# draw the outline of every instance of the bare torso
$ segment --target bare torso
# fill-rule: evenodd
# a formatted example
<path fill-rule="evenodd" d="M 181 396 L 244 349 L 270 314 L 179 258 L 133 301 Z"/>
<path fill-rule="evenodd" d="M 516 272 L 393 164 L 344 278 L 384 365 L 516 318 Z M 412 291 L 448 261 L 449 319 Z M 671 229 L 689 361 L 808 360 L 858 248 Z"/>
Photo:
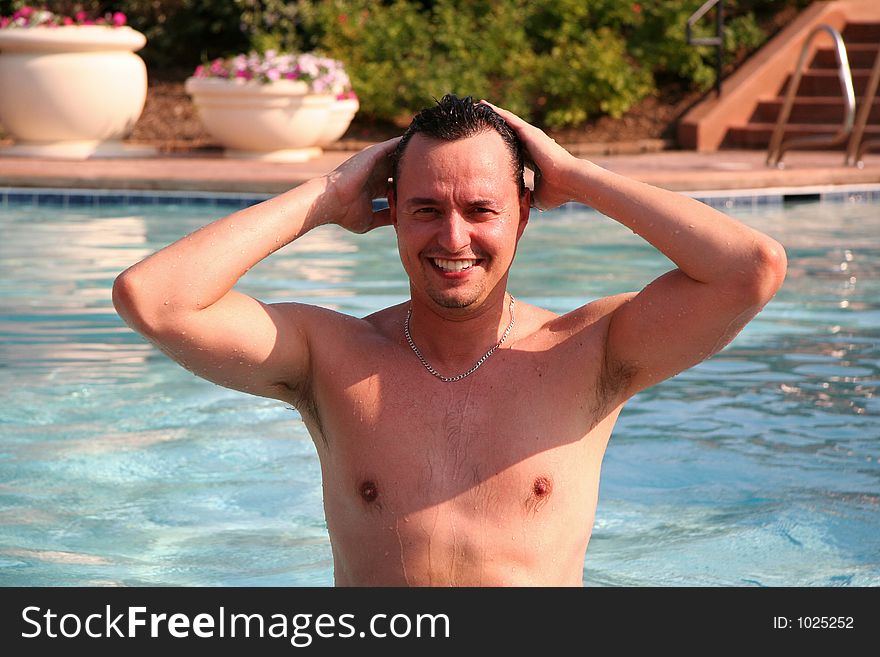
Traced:
<path fill-rule="evenodd" d="M 311 386 L 294 399 L 317 445 L 323 473 L 325 514 L 333 547 L 336 585 L 581 585 L 584 557 L 593 524 L 602 458 L 621 405 L 602 378 L 606 313 L 589 306 L 563 318 L 521 303 L 517 328 L 509 341 L 472 375 L 453 384 L 439 381 L 424 369 L 403 339 L 402 325 L 405 309 L 399 305 L 360 321 L 315 308 L 309 332 L 334 337 L 311 345 Z"/>
<path fill-rule="evenodd" d="M 222 386 L 294 403 L 300 410 L 317 447 L 323 474 L 325 513 L 333 548 L 338 585 L 579 585 L 594 517 L 601 464 L 610 434 L 625 398 L 693 366 L 723 348 L 772 297 L 785 280 L 785 251 L 779 243 L 695 200 L 627 178 L 571 155 L 540 130 L 503 109 L 447 95 L 403 137 L 369 147 L 332 171 L 274 198 L 211 223 L 127 269 L 114 282 L 113 302 L 123 319 L 191 371 Z M 450 375 L 466 371 L 514 320 L 506 295 L 507 277 L 532 207 L 551 208 L 568 201 L 586 204 L 642 237 L 677 265 L 637 293 L 602 299 L 560 317 L 527 304 L 517 305 L 516 324 L 504 345 L 472 375 L 454 383 L 444 383 L 427 372 L 403 338 L 406 304 L 360 319 L 301 304 L 264 304 L 233 289 L 242 274 L 276 250 L 326 223 L 358 233 L 393 225 L 400 259 L 409 280 L 416 338 L 434 366 Z M 535 189 L 522 189 L 522 156 L 534 163 Z M 374 212 L 374 200 L 385 196 L 389 207 Z M 500 117 L 516 134 L 526 152 L 496 119 Z M 445 127 L 471 125 L 456 138 Z"/>

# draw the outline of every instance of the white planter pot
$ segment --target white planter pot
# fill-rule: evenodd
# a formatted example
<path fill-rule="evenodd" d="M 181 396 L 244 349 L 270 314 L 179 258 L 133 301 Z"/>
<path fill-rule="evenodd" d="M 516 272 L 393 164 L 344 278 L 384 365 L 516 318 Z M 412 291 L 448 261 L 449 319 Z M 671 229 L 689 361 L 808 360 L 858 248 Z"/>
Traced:
<path fill-rule="evenodd" d="M 339 138 L 351 121 L 353 112 L 337 136 L 343 117 L 335 115 L 334 108 L 337 102 L 332 95 L 310 93 L 307 85 L 299 81 L 283 80 L 266 84 L 252 81 L 192 77 L 186 81 L 185 90 L 192 97 L 204 126 L 225 148 L 227 156 L 272 161 L 303 162 L 321 154 L 321 147 Z"/>
<path fill-rule="evenodd" d="M 144 62 L 134 53 L 147 43 L 144 35 L 128 27 L 114 28 L 103 26 L 65 26 L 0 29 L 0 106 L 0 123 L 15 141 L 15 146 L 4 150 L 4 154 L 83 159 L 89 157 L 153 153 L 153 149 L 123 145 L 120 140 L 131 132 L 144 107 L 147 89 L 147 75 Z"/>
<path fill-rule="evenodd" d="M 345 133 L 359 108 L 359 104 L 358 100 L 354 98 L 348 99 L 339 99 L 334 102 L 328 122 L 323 131 L 318 141 L 318 146 L 325 147 L 339 140 Z"/>

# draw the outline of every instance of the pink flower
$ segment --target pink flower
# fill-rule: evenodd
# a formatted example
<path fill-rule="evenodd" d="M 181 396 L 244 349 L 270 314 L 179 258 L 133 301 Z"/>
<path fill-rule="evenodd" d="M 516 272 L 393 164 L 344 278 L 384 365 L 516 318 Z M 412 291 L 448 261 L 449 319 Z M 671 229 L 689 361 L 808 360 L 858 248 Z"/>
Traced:
<path fill-rule="evenodd" d="M 120 27 L 126 24 L 127 20 L 124 14 L 120 12 L 109 14 L 97 19 L 91 19 L 85 11 L 79 10 L 72 16 L 64 16 L 43 8 L 35 8 L 31 6 L 23 6 L 10 17 L 0 17 L 0 27 L 18 28 L 71 26 L 78 25 L 105 25 L 109 27 Z"/>
<path fill-rule="evenodd" d="M 248 80 L 263 83 L 269 83 L 281 80 L 293 80 L 305 82 L 313 92 L 331 94 L 335 97 L 340 94 L 345 94 L 351 91 L 351 82 L 341 62 L 309 53 L 296 54 L 292 53 L 281 53 L 268 49 L 263 55 L 253 52 L 224 59 L 218 59 L 195 69 L 194 77 Z"/>

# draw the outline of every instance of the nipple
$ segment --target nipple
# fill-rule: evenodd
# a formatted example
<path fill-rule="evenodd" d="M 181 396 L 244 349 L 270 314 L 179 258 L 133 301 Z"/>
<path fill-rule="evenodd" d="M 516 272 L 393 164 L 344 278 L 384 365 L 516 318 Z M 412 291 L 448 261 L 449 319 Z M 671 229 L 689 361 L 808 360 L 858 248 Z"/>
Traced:
<path fill-rule="evenodd" d="M 540 476 L 535 479 L 532 490 L 535 497 L 539 499 L 544 498 L 550 494 L 552 486 L 550 480 L 546 477 Z"/>
<path fill-rule="evenodd" d="M 552 482 L 550 478 L 545 476 L 539 476 L 535 478 L 525 503 L 526 508 L 535 514 L 548 500 L 552 490 Z"/>
<path fill-rule="evenodd" d="M 378 496 L 378 488 L 374 481 L 367 480 L 362 483 L 359 491 L 362 499 L 368 503 L 374 502 Z"/>

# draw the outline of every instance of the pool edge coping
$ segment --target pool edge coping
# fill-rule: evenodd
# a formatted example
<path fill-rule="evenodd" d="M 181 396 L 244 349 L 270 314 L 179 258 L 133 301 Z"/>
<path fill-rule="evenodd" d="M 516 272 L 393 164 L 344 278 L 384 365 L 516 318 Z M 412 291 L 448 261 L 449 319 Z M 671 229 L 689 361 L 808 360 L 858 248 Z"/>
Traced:
<path fill-rule="evenodd" d="M 90 188 L 38 187 L 0 186 L 0 207 L 6 208 L 12 205 L 41 205 L 66 208 L 138 204 L 158 205 L 174 203 L 191 206 L 242 208 L 264 201 L 277 195 L 272 193 L 174 190 L 126 190 L 96 187 Z M 831 184 L 808 186 L 681 191 L 675 192 L 714 206 L 725 208 L 759 206 L 801 201 L 844 202 L 869 202 L 880 201 L 880 183 L 836 185 Z M 386 207 L 385 198 L 374 202 L 377 207 Z M 563 207 L 584 205 L 570 201 Z"/>

